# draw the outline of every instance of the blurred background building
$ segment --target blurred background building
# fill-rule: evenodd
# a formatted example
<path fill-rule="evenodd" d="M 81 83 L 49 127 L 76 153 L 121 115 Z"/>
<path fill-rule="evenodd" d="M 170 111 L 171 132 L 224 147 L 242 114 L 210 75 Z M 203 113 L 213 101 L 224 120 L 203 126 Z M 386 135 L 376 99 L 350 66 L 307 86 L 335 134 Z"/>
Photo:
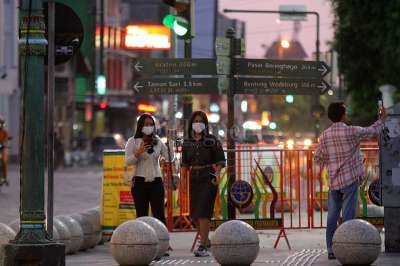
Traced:
<path fill-rule="evenodd" d="M 133 96 L 130 84 L 141 76 L 134 76 L 130 62 L 132 58 L 152 58 L 183 57 L 184 46 L 182 40 L 176 40 L 174 35 L 162 23 L 164 16 L 171 12 L 169 8 L 162 0 L 56 0 L 57 4 L 63 5 L 73 10 L 80 19 L 84 30 L 83 41 L 77 54 L 68 62 L 56 66 L 55 99 L 55 128 L 58 141 L 65 153 L 67 164 L 72 164 L 73 160 L 81 162 L 90 161 L 90 151 L 99 150 L 105 147 L 115 147 L 133 134 L 137 116 L 144 112 L 152 113 L 160 123 L 160 135 L 165 134 L 166 120 L 174 118 L 179 126 L 182 116 L 182 97 L 148 96 Z M 256 143 L 262 141 L 270 143 L 279 136 L 301 134 L 306 135 L 312 121 L 301 122 L 310 112 L 308 96 L 283 95 L 274 96 L 235 95 L 235 124 L 244 133 L 239 141 Z M 20 94 L 18 74 L 18 8 L 15 1 L 0 1 L 0 113 L 5 117 L 9 131 L 14 138 L 11 144 L 11 154 L 15 157 L 18 153 Z M 246 24 L 239 20 L 230 18 L 220 13 L 219 0 L 196 0 L 195 13 L 195 37 L 192 44 L 192 54 L 194 58 L 215 58 L 215 37 L 223 37 L 228 28 L 235 29 L 237 39 L 246 37 Z M 272 40 L 265 39 L 265 58 L 303 60 L 309 58 L 297 37 L 301 32 L 301 22 L 293 22 L 292 38 L 282 37 L 278 32 Z M 193 110 L 202 110 L 208 113 L 213 133 L 223 138 L 226 133 L 227 107 L 225 95 L 194 95 L 193 100 Z M 332 53 L 322 56 L 330 62 L 335 62 L 336 58 Z M 171 99 L 176 99 L 175 112 L 170 112 Z M 101 14 L 104 15 L 103 31 L 101 29 Z M 104 49 L 100 50 L 102 40 Z M 335 81 L 334 77 L 330 76 L 331 81 Z"/>

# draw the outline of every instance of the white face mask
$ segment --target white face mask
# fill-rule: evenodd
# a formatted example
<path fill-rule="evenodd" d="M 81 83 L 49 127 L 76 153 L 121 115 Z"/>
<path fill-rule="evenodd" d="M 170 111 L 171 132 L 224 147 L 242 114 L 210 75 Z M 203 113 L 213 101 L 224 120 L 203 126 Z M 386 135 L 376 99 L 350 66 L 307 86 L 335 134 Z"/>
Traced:
<path fill-rule="evenodd" d="M 144 126 L 142 129 L 142 133 L 146 135 L 151 135 L 154 131 L 154 127 L 152 126 Z"/>
<path fill-rule="evenodd" d="M 205 128 L 205 124 L 203 123 L 193 123 L 192 125 L 192 129 L 197 133 L 201 133 Z"/>

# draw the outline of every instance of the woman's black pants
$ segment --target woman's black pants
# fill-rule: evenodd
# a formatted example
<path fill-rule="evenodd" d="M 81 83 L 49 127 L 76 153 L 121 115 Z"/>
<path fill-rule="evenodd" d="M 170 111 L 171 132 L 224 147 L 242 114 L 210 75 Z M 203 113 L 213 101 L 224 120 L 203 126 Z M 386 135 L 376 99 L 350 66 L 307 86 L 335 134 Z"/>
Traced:
<path fill-rule="evenodd" d="M 153 216 L 159 220 L 166 225 L 164 202 L 165 193 L 163 184 L 162 180 L 159 176 L 152 182 L 145 182 L 143 177 L 135 177 L 134 180 L 133 186 L 131 190 L 135 205 L 137 217 L 145 216 L 149 216 L 149 205 L 150 203 Z"/>

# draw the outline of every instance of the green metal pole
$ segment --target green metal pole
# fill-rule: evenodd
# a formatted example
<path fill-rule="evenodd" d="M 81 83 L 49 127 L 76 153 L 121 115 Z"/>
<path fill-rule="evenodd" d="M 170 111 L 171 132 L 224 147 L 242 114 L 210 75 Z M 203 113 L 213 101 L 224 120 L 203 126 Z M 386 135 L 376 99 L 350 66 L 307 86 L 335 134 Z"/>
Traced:
<path fill-rule="evenodd" d="M 45 229 L 45 184 L 44 180 L 45 172 L 45 115 L 44 111 L 45 107 L 45 78 L 44 59 L 46 54 L 45 23 L 42 7 L 42 0 L 21 0 L 19 49 L 21 58 L 21 66 L 20 70 L 22 82 L 22 110 L 20 154 L 21 158 L 20 165 L 20 230 L 15 239 L 5 246 L 4 266 L 22 265 L 41 266 L 65 266 L 65 248 L 63 244 L 52 242 Z"/>
<path fill-rule="evenodd" d="M 22 127 L 21 146 L 21 167 L 20 171 L 21 177 L 20 184 L 21 188 L 20 193 L 20 213 L 21 229 L 15 240 L 16 243 L 48 243 L 45 229 L 44 192 L 44 182 L 45 156 L 44 143 L 45 139 L 44 94 L 45 83 L 44 76 L 44 57 L 46 54 L 45 23 L 42 8 L 42 0 L 22 0 L 20 29 L 21 35 L 20 41 L 21 69 L 23 96 Z"/>

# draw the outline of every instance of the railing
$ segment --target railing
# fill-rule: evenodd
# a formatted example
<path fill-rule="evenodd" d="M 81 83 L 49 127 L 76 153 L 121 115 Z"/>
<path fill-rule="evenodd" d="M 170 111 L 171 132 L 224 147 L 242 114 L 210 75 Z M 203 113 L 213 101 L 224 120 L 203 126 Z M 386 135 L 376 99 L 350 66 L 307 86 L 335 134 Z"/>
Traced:
<path fill-rule="evenodd" d="M 275 224 L 286 229 L 299 229 L 322 228 L 326 227 L 326 223 L 328 188 L 328 182 L 327 171 L 319 166 L 313 159 L 314 148 L 304 149 L 281 149 L 273 147 L 254 145 L 237 145 L 235 166 L 237 180 L 247 181 L 253 189 L 254 195 L 252 202 L 247 208 L 237 209 L 237 219 L 263 220 L 266 227 L 261 229 L 275 228 L 270 224 Z M 174 191 L 171 186 L 167 185 L 168 207 L 168 226 L 170 230 L 192 230 L 189 215 L 190 206 L 189 187 L 188 180 L 179 179 L 179 187 Z M 378 149 L 376 145 L 370 145 L 361 149 L 364 156 L 365 176 L 365 183 L 361 185 L 359 215 L 366 217 L 369 200 L 366 191 L 369 183 L 378 178 Z M 223 172 L 215 205 L 214 214 L 214 220 L 227 220 L 228 189 L 226 172 Z M 168 172 L 164 171 L 165 177 L 168 181 Z M 267 222 L 277 220 L 282 224 Z M 175 167 L 179 170 L 179 161 Z"/>

